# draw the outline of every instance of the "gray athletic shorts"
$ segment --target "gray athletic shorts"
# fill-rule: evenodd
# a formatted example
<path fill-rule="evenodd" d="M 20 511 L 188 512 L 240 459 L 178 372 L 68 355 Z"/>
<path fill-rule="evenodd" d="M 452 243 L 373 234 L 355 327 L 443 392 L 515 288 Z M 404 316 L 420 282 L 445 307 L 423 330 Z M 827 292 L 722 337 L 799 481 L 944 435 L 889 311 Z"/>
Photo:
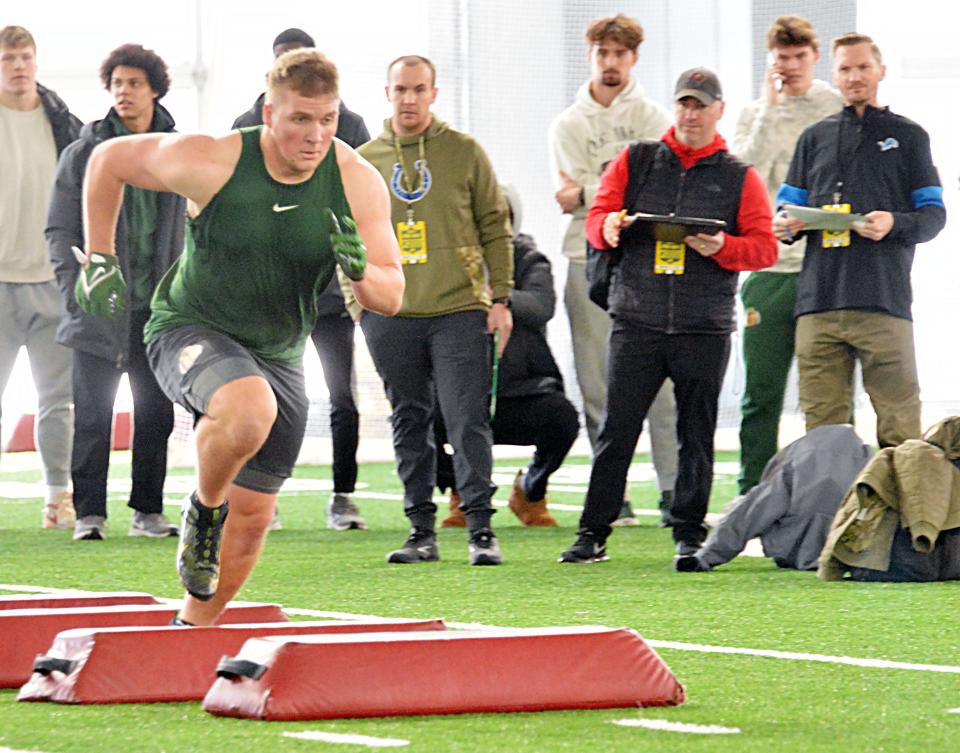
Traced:
<path fill-rule="evenodd" d="M 301 447 L 306 425 L 308 406 L 302 366 L 294 367 L 267 361 L 252 353 L 229 336 L 203 326 L 187 325 L 161 333 L 147 345 L 147 355 L 152 369 L 161 388 L 168 397 L 193 413 L 197 420 L 206 413 L 212 396 L 221 387 L 242 377 L 255 376 L 265 378 L 276 396 L 278 412 L 269 436 L 256 455 L 247 462 L 234 481 L 238 486 L 259 492 L 274 494 L 278 492 L 284 480 L 290 476 Z"/>

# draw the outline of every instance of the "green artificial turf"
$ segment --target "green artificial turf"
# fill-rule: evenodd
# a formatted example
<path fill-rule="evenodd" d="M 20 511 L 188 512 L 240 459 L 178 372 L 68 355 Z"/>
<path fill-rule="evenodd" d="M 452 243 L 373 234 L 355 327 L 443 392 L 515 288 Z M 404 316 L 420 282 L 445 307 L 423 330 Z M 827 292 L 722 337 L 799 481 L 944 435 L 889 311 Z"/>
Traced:
<path fill-rule="evenodd" d="M 464 530 L 440 531 L 441 563 L 388 567 L 384 554 L 404 541 L 407 529 L 399 501 L 358 500 L 371 530 L 336 533 L 324 529 L 326 492 L 289 493 L 280 498 L 284 531 L 271 533 L 260 564 L 240 596 L 246 600 L 279 602 L 285 606 L 397 617 L 443 617 L 451 621 L 513 626 L 601 624 L 632 627 L 647 639 L 957 666 L 960 592 L 956 584 L 823 584 L 813 574 L 778 570 L 770 560 L 742 557 L 710 574 L 674 574 L 669 532 L 655 528 L 655 517 L 641 517 L 642 526 L 617 530 L 609 541 L 610 562 L 587 566 L 559 565 L 555 559 L 575 538 L 577 512 L 557 511 L 560 529 L 523 529 L 505 508 L 493 519 L 507 561 L 499 568 L 469 568 Z M 658 651 L 687 689 L 688 701 L 681 707 L 274 723 L 214 718 L 194 703 L 89 707 L 16 703 L 16 690 L 0 690 L 0 749 L 80 753 L 91 751 L 313 751 L 364 748 L 282 737 L 284 731 L 318 730 L 411 740 L 408 750 L 477 753 L 543 751 L 777 751 L 954 751 L 960 749 L 960 715 L 946 712 L 960 707 L 960 674 L 876 668 L 663 648 Z M 0 583 L 97 590 L 141 590 L 167 597 L 180 596 L 173 565 L 176 541 L 127 538 L 129 515 L 123 495 L 110 495 L 111 526 L 104 542 L 71 542 L 69 533 L 39 529 L 39 500 L 28 503 L 0 499 Z M 740 728 L 736 735 L 699 735 L 614 726 L 610 720 L 639 718 Z M 360 476 L 368 491 L 400 493 L 400 485 L 390 465 L 365 465 Z M 710 509 L 718 510 L 734 495 L 733 477 L 717 477 Z M 652 483 L 630 485 L 634 507 L 654 508 L 657 495 Z M 36 471 L 0 472 L 0 481 L 36 481 Z M 129 453 L 117 453 L 112 473 L 117 478 L 129 473 Z M 297 477 L 329 479 L 329 468 L 298 468 Z M 581 504 L 582 493 L 551 493 L 553 503 Z M 477 683 L 487 682 L 485 666 L 476 666 Z M 499 461 L 498 471 L 509 474 L 517 465 Z M 506 484 L 496 497 L 506 499 Z"/>

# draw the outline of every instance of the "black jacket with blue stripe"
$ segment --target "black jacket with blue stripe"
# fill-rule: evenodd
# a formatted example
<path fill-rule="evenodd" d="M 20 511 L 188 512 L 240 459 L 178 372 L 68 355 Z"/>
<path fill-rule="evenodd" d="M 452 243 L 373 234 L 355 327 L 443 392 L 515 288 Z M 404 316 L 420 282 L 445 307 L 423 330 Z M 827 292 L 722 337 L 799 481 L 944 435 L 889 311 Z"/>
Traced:
<path fill-rule="evenodd" d="M 851 105 L 806 129 L 800 137 L 785 181 L 778 194 L 778 203 L 820 207 L 834 204 L 839 193 L 839 204 L 851 204 L 851 212 L 865 214 L 875 210 L 892 212 L 894 223 L 890 233 L 878 242 L 867 239 L 852 231 L 848 247 L 823 248 L 821 231 L 809 231 L 803 267 L 799 279 L 795 316 L 834 310 L 874 311 L 910 320 L 912 297 L 910 275 L 916 244 L 932 240 L 945 225 L 946 215 L 939 176 L 932 161 L 928 133 L 919 125 L 884 108 L 867 107 L 862 119 Z"/>

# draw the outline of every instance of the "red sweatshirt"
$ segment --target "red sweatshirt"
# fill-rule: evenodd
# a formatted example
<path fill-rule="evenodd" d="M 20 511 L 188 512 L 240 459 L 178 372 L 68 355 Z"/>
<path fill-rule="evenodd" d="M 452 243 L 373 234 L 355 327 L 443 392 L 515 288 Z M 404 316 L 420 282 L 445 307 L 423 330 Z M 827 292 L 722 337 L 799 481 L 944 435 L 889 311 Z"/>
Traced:
<path fill-rule="evenodd" d="M 711 257 L 719 266 L 729 271 L 747 271 L 767 268 L 777 261 L 777 242 L 772 230 L 772 215 L 766 185 L 751 165 L 745 174 L 737 217 L 738 237 L 725 232 L 724 245 L 718 253 Z M 603 221 L 609 213 L 624 210 L 625 193 L 628 182 L 628 156 L 629 148 L 625 148 L 607 167 L 601 178 L 601 183 L 586 219 L 587 239 L 597 249 L 609 249 L 602 233 Z M 728 150 L 725 141 L 718 133 L 710 144 L 699 149 L 693 149 L 675 139 L 675 128 L 671 127 L 661 139 L 676 154 L 684 169 L 688 170 L 700 160 L 717 152 Z"/>

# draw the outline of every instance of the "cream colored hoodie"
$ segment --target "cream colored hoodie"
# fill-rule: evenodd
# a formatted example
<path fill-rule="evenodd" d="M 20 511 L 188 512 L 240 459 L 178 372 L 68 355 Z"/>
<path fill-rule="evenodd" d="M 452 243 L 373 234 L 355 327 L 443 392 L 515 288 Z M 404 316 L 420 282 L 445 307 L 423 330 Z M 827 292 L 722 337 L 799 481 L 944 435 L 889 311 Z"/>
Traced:
<path fill-rule="evenodd" d="M 840 94 L 823 81 L 815 79 L 806 93 L 799 96 L 780 95 L 776 108 L 769 108 L 764 97 L 757 99 L 743 110 L 738 121 L 731 151 L 737 156 L 753 165 L 767 184 L 772 208 L 776 210 L 776 195 L 786 176 L 799 137 L 807 127 L 841 110 L 843 105 Z M 805 238 L 790 245 L 779 243 L 778 263 L 763 272 L 798 273 L 801 269 L 805 247 Z"/>
<path fill-rule="evenodd" d="M 580 87 L 573 104 L 554 119 L 549 130 L 549 143 L 552 175 L 557 190 L 564 184 L 559 174 L 561 170 L 584 189 L 585 204 L 572 214 L 563 214 L 563 253 L 572 260 L 584 262 L 586 258 L 586 238 L 584 224 L 587 212 L 599 185 L 603 168 L 626 147 L 640 139 L 658 140 L 673 122 L 663 107 L 644 96 L 643 90 L 633 78 L 608 107 L 604 107 L 593 99 L 587 82 Z"/>

